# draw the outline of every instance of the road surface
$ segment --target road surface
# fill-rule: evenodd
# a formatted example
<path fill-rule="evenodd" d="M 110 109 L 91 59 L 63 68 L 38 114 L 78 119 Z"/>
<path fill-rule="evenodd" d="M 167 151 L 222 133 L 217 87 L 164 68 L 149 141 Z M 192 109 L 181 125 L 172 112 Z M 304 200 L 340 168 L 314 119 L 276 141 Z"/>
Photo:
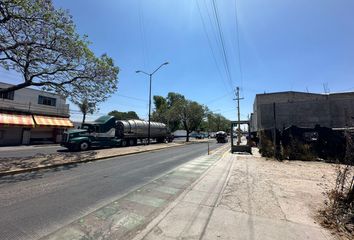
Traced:
<path fill-rule="evenodd" d="M 0 238 L 5 240 L 9 239 L 13 240 L 24 239 L 28 240 L 40 238 L 112 201 L 174 168 L 199 156 L 207 153 L 207 143 L 199 143 L 157 151 L 121 157 L 100 161 L 32 173 L 4 177 L 0 178 Z M 223 146 L 212 141 L 211 150 Z"/>
<path fill-rule="evenodd" d="M 0 147 L 0 159 L 3 158 L 14 158 L 12 157 L 19 158 L 32 157 L 44 154 L 45 155 L 58 153 L 63 152 L 67 152 L 67 149 L 57 144 L 53 144 L 51 145 L 42 145 L 22 146 Z M 178 138 L 174 140 L 176 141 L 174 142 L 184 142 L 186 138 Z M 190 138 L 193 139 L 195 138 Z"/>

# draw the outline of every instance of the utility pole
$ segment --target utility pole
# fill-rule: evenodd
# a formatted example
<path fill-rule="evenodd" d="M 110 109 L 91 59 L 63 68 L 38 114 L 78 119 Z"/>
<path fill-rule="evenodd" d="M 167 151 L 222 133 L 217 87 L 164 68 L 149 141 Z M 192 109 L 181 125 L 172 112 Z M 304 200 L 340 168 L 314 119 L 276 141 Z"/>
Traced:
<path fill-rule="evenodd" d="M 209 143 L 210 129 L 210 118 L 209 114 L 207 114 L 208 126 L 208 142 L 207 140 L 208 148 L 208 155 L 210 155 L 210 147 Z"/>
<path fill-rule="evenodd" d="M 233 100 L 237 100 L 238 121 L 238 131 L 237 136 L 238 138 L 237 145 L 240 145 L 241 141 L 241 137 L 240 120 L 240 105 L 239 100 L 241 100 L 245 98 L 240 98 L 239 89 L 239 87 L 237 87 L 236 90 L 235 95 L 236 93 L 236 98 Z M 232 135 L 231 137 L 233 137 Z"/>
<path fill-rule="evenodd" d="M 273 139 L 274 153 L 274 157 L 277 158 L 277 138 L 276 140 L 277 136 L 277 129 L 276 124 L 277 126 L 276 119 L 276 104 L 277 103 L 273 102 L 273 120 L 274 124 L 273 135 Z"/>

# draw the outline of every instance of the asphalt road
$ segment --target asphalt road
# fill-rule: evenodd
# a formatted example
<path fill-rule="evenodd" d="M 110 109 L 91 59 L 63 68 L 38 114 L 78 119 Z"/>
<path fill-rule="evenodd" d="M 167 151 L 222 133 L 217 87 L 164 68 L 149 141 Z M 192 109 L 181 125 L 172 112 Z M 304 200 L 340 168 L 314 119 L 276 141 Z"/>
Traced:
<path fill-rule="evenodd" d="M 16 158 L 29 157 L 33 157 L 37 155 L 41 155 L 43 154 L 45 155 L 58 153 L 67 151 L 67 149 L 58 145 L 34 145 L 32 146 L 22 146 L 4 147 L 0 147 L 0 159 L 3 158 L 10 158 L 14 157 Z M 175 139 L 175 142 L 184 142 L 186 138 L 177 138 L 179 139 Z"/>
<path fill-rule="evenodd" d="M 112 201 L 174 168 L 199 156 L 206 154 L 207 150 L 207 143 L 199 143 L 172 148 L 111 159 L 49 170 L 0 178 L 0 240 L 38 239 Z M 212 150 L 223 145 L 213 142 L 210 146 Z"/>

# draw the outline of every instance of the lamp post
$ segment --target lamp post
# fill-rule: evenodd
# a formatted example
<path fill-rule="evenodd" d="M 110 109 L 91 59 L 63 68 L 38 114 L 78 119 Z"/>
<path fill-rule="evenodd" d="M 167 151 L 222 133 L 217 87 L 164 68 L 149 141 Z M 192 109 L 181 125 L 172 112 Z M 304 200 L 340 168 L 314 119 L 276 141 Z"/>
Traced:
<path fill-rule="evenodd" d="M 142 73 L 149 76 L 149 107 L 148 124 L 148 145 L 150 144 L 151 128 L 151 90 L 152 78 L 153 74 L 154 74 L 163 66 L 169 64 L 169 62 L 164 62 L 166 63 L 161 64 L 158 68 L 151 73 L 147 73 L 147 72 L 141 70 L 137 70 L 136 73 Z"/>

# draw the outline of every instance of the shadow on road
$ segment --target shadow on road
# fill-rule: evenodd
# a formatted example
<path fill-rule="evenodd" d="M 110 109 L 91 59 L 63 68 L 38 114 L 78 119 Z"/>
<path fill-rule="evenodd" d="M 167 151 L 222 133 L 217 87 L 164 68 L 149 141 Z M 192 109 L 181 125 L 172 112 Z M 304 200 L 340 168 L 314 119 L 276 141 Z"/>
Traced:
<path fill-rule="evenodd" d="M 4 184 L 13 183 L 37 179 L 41 179 L 47 173 L 53 173 L 61 171 L 69 170 L 74 168 L 78 166 L 80 164 L 76 164 L 74 163 L 70 165 L 55 167 L 57 168 L 48 169 L 26 173 L 13 175 L 3 176 L 0 177 L 0 186 Z"/>

